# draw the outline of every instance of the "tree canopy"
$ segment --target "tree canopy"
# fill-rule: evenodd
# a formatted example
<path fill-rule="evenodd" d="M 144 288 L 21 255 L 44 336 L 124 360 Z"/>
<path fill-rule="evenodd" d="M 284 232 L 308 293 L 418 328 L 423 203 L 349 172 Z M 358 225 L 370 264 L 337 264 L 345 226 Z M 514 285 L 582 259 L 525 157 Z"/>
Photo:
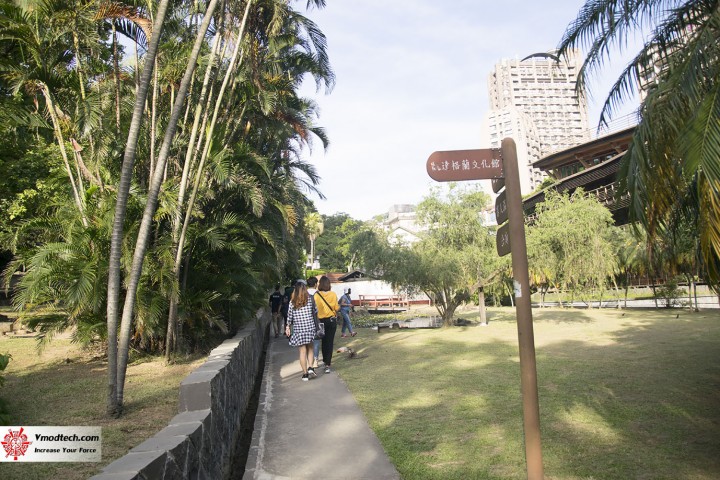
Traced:
<path fill-rule="evenodd" d="M 582 189 L 578 189 L 572 195 L 560 194 L 550 190 L 546 193 L 545 201 L 537 205 L 537 219 L 527 230 L 528 263 L 532 282 L 543 291 L 553 286 L 558 291 L 581 295 L 588 292 L 603 291 L 606 287 L 607 281 L 615 272 L 617 259 L 613 241 L 615 229 L 610 211 L 597 201 L 596 197 L 585 194 Z"/>
<path fill-rule="evenodd" d="M 435 189 L 417 205 L 417 223 L 423 228 L 418 242 L 407 245 L 392 243 L 379 232 L 367 231 L 358 235 L 356 241 L 365 243 L 362 260 L 371 271 L 388 281 L 398 290 L 410 292 L 423 292 L 432 299 L 446 326 L 452 325 L 454 313 L 458 306 L 470 299 L 470 292 L 488 283 L 499 270 L 499 260 L 494 248 L 494 237 L 488 227 L 483 225 L 482 212 L 488 207 L 489 197 L 477 186 L 450 184 L 446 192 Z"/>
<path fill-rule="evenodd" d="M 602 69 L 617 47 L 624 48 L 635 33 L 645 34 L 643 44 L 612 87 L 601 112 L 600 123 L 606 123 L 630 94 L 642 88 L 643 97 L 639 110 L 639 120 L 631 145 L 623 159 L 620 178 L 631 195 L 630 218 L 642 226 L 650 237 L 662 237 L 683 224 L 685 218 L 696 224 L 709 281 L 716 286 L 720 283 L 720 81 L 720 9 L 717 1 L 689 0 L 596 1 L 588 0 L 568 27 L 559 46 L 561 54 L 573 48 L 587 47 L 587 56 L 578 75 L 578 90 L 584 90 L 588 79 Z"/>
<path fill-rule="evenodd" d="M 105 344 L 108 356 L 108 410 L 115 415 L 122 410 L 125 369 L 131 349 L 166 353 L 170 361 L 177 351 L 207 348 L 220 337 L 234 331 L 265 302 L 265 288 L 302 274 L 305 215 L 313 210 L 308 193 L 317 192 L 319 178 L 313 166 L 302 159 L 302 152 L 315 143 L 325 148 L 329 141 L 319 125 L 316 103 L 298 93 L 306 76 L 328 91 L 335 85 L 325 37 L 316 25 L 285 1 L 249 0 L 234 2 L 171 3 L 163 0 L 148 7 L 99 3 L 88 0 L 61 2 L 0 0 L 0 160 L 12 188 L 0 189 L 0 249 L 12 253 L 4 277 L 21 273 L 14 306 L 50 339 L 53 333 L 71 326 L 79 342 Z M 323 7 L 324 0 L 307 2 L 308 7 Z"/>

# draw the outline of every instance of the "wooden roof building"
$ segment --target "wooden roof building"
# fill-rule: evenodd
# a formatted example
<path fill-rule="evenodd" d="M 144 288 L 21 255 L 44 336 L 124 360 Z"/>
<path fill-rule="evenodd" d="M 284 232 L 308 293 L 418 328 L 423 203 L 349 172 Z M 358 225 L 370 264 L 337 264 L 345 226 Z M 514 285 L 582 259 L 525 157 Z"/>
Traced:
<path fill-rule="evenodd" d="M 546 172 L 555 181 L 553 185 L 542 191 L 533 194 L 523 200 L 523 209 L 531 221 L 534 216 L 536 205 L 544 201 L 546 190 L 552 189 L 560 193 L 571 193 L 581 187 L 587 192 L 593 194 L 610 210 L 617 225 L 627 224 L 629 197 L 627 192 L 620 193 L 617 178 L 621 159 L 630 144 L 635 127 L 631 126 L 598 138 L 577 146 L 549 154 L 533 164 L 533 166 Z"/>

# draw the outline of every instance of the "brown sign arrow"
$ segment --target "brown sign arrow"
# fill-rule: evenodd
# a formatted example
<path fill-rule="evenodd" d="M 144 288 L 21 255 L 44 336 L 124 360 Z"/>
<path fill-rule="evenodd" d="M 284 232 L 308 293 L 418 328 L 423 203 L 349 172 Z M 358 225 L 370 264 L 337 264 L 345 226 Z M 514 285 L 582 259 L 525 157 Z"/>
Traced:
<path fill-rule="evenodd" d="M 430 177 L 437 181 L 461 181 L 499 178 L 503 176 L 501 149 L 476 149 L 474 150 L 436 151 L 430 155 L 425 166 Z"/>
<path fill-rule="evenodd" d="M 508 213 L 506 195 L 506 190 L 503 190 L 496 199 L 495 208 L 496 224 L 500 225 L 507 221 L 508 217 Z"/>
<path fill-rule="evenodd" d="M 491 183 L 492 185 L 492 189 L 494 193 L 498 193 L 504 186 L 505 182 L 504 178 L 494 178 Z"/>
<path fill-rule="evenodd" d="M 496 248 L 499 256 L 505 256 L 511 252 L 511 248 L 509 232 L 509 223 L 505 223 L 497 230 L 496 235 Z"/>

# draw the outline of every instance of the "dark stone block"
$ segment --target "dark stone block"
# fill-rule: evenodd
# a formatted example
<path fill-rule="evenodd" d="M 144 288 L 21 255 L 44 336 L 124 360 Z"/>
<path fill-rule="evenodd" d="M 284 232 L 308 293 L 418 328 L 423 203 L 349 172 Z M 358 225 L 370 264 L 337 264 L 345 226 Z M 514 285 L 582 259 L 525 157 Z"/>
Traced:
<path fill-rule="evenodd" d="M 135 478 L 130 475 L 136 475 L 138 479 L 141 474 L 149 478 L 162 478 L 164 468 L 166 453 L 157 451 L 146 451 L 144 452 L 132 452 L 116 460 L 104 468 L 102 473 L 127 473 L 129 478 Z"/>
<path fill-rule="evenodd" d="M 168 457 L 165 464 L 165 468 L 162 477 L 159 477 L 163 480 L 177 480 L 186 479 L 185 472 L 177 464 L 172 457 Z M 158 477 L 147 476 L 149 477 L 144 477 L 144 480 L 159 480 Z"/>
<path fill-rule="evenodd" d="M 186 438 L 186 441 L 174 448 L 169 451 L 169 458 L 180 471 L 185 472 L 185 468 L 187 461 L 189 448 L 192 448 L 191 442 Z M 167 474 L 167 468 L 166 470 L 166 476 Z"/>
<path fill-rule="evenodd" d="M 211 414 L 211 409 L 204 409 L 201 410 L 184 411 L 178 414 L 170 420 L 170 425 L 186 423 L 202 422 L 203 423 L 209 422 Z"/>
<path fill-rule="evenodd" d="M 173 449 L 185 442 L 189 441 L 187 437 L 183 436 L 164 436 L 156 435 L 141 443 L 141 444 L 131 449 L 131 453 L 150 452 L 154 451 L 165 452 Z"/>
<path fill-rule="evenodd" d="M 184 467 L 184 472 L 185 470 L 188 479 L 194 479 L 198 477 L 198 473 L 200 469 L 200 453 L 201 449 L 196 447 L 196 444 L 190 443 L 187 450 L 186 455 Z"/>
<path fill-rule="evenodd" d="M 210 385 L 212 380 L 218 373 L 211 370 L 200 372 L 195 371 L 186 377 L 181 384 L 180 389 L 180 403 L 179 407 L 180 411 L 201 410 L 211 408 L 211 390 Z"/>
<path fill-rule="evenodd" d="M 126 472 L 120 472 L 116 473 L 101 473 L 90 478 L 89 480 L 141 480 L 139 474 L 134 474 Z"/>

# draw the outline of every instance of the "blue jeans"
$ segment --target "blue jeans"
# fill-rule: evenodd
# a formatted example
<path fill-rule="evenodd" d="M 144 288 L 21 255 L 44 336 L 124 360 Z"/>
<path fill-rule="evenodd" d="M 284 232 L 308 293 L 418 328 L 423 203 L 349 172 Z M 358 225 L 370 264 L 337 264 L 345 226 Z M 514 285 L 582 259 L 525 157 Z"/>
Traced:
<path fill-rule="evenodd" d="M 350 334 L 354 333 L 353 332 L 353 330 L 349 313 L 351 312 L 349 311 L 341 308 L 340 312 L 342 315 L 343 319 L 343 323 L 341 333 L 345 335 L 346 327 Z"/>
<path fill-rule="evenodd" d="M 314 339 L 313 341 L 314 357 L 316 361 L 319 361 L 319 351 L 322 340 L 320 339 Z"/>

